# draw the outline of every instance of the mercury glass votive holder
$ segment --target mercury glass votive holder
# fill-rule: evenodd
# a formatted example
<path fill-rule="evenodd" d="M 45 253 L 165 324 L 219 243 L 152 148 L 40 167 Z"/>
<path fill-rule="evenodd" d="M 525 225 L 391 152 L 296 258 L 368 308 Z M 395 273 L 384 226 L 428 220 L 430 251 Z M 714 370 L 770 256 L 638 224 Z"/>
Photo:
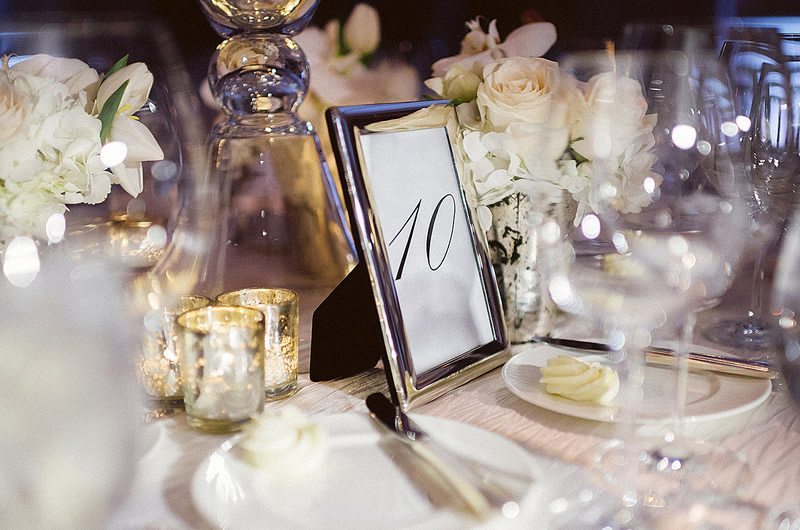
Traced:
<path fill-rule="evenodd" d="M 237 431 L 254 416 L 263 411 L 264 399 L 264 315 L 258 310 L 242 307 L 211 306 L 189 311 L 178 316 L 177 323 L 179 331 L 177 343 L 183 385 L 185 409 L 188 423 L 196 429 L 213 433 L 223 433 Z"/>
<path fill-rule="evenodd" d="M 140 382 L 148 396 L 156 400 L 182 402 L 183 392 L 176 343 L 178 331 L 176 320 L 177 316 L 187 311 L 212 305 L 212 300 L 207 297 L 198 295 L 185 295 L 179 297 L 174 305 L 159 311 L 155 311 L 147 317 L 140 352 L 136 363 L 137 373 Z"/>
<path fill-rule="evenodd" d="M 224 293 L 216 297 L 217 304 L 248 307 L 260 310 L 265 316 L 265 394 L 267 400 L 282 399 L 295 393 L 297 389 L 299 308 L 298 307 L 298 296 L 294 291 L 278 288 L 248 288 Z"/>

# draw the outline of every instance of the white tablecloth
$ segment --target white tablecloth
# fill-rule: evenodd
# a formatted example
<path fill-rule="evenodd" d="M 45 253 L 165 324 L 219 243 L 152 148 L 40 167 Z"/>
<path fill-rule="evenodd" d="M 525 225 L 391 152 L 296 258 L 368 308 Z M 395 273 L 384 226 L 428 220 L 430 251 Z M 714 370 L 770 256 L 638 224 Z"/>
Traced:
<path fill-rule="evenodd" d="M 495 370 L 416 410 L 414 412 L 462 421 L 502 435 L 528 449 L 539 465 L 542 476 L 538 477 L 543 493 L 540 501 L 543 521 L 558 498 L 573 498 L 584 485 L 591 484 L 591 459 L 600 445 L 619 436 L 617 425 L 573 418 L 544 410 L 519 399 L 505 388 L 499 370 Z M 193 506 L 190 487 L 191 479 L 198 466 L 225 440 L 225 436 L 201 434 L 190 429 L 181 412 L 147 424 L 136 475 L 126 499 L 113 518 L 111 528 L 139 528 L 179 529 L 209 527 Z M 763 404 L 751 411 L 726 419 L 690 426 L 690 434 L 741 452 L 752 467 L 755 477 L 742 494 L 742 498 L 764 508 L 785 509 L 800 507 L 800 410 L 784 390 L 777 388 Z M 366 412 L 364 398 L 372 392 L 387 389 L 383 371 L 375 369 L 353 378 L 334 382 L 312 383 L 305 374 L 300 376 L 298 394 L 284 401 L 267 403 L 267 407 L 297 406 L 309 413 Z"/>

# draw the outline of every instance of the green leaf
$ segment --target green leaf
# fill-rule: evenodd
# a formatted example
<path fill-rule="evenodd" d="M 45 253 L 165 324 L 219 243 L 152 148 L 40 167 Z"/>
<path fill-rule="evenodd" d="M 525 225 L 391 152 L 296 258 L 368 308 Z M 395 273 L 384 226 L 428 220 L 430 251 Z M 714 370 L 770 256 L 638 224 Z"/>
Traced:
<path fill-rule="evenodd" d="M 363 54 L 359 57 L 359 62 L 365 66 L 368 67 L 372 64 L 375 58 L 376 54 L 374 51 L 369 53 Z"/>
<path fill-rule="evenodd" d="M 584 157 L 571 148 L 569 148 L 570 155 L 571 155 L 578 165 L 588 161 L 588 159 Z"/>
<path fill-rule="evenodd" d="M 107 77 L 118 71 L 126 66 L 129 58 L 129 54 L 127 54 L 120 59 L 107 71 L 105 75 Z"/>
<path fill-rule="evenodd" d="M 464 103 L 461 99 L 457 98 L 453 98 L 448 104 L 448 106 L 456 107 L 461 104 Z"/>
<path fill-rule="evenodd" d="M 125 90 L 127 88 L 129 81 L 127 80 L 119 86 L 105 102 L 98 116 L 101 122 L 101 127 L 100 138 L 102 143 L 105 143 L 111 131 L 111 126 L 118 110 Z"/>
<path fill-rule="evenodd" d="M 338 55 L 343 56 L 347 55 L 351 51 L 349 47 L 345 41 L 344 28 L 344 24 L 340 23 L 339 25 L 338 40 Z"/>

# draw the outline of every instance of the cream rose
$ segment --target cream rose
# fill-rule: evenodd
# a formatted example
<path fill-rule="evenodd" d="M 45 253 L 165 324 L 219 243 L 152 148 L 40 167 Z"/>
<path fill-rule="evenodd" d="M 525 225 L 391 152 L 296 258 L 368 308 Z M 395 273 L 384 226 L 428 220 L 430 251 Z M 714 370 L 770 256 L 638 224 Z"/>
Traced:
<path fill-rule="evenodd" d="M 23 105 L 23 99 L 17 92 L 7 75 L 4 71 L 0 71 L 0 140 L 11 137 L 21 126 L 25 117 L 25 111 Z"/>
<path fill-rule="evenodd" d="M 651 132 L 654 125 L 651 119 L 645 116 L 647 105 L 640 84 L 631 78 L 619 76 L 611 71 L 594 77 L 585 85 L 583 92 L 586 103 L 580 107 L 580 116 L 573 126 L 572 137 L 578 139 L 571 145 L 572 149 L 583 157 L 592 160 L 596 158 L 617 159 L 625 153 L 629 146 L 643 135 Z"/>
<path fill-rule="evenodd" d="M 568 98 L 558 94 L 569 89 L 567 80 L 563 79 L 556 63 L 545 59 L 516 57 L 498 60 L 485 66 L 483 72 L 484 81 L 477 91 L 477 104 L 483 121 L 489 124 L 492 130 L 503 131 L 512 123 L 559 128 L 566 126 L 568 111 Z"/>
<path fill-rule="evenodd" d="M 81 60 L 55 57 L 44 54 L 37 54 L 15 64 L 11 69 L 11 77 L 26 74 L 52 80 L 66 85 L 71 96 L 79 96 L 83 91 L 88 102 L 94 99 L 100 79 L 97 71 Z"/>

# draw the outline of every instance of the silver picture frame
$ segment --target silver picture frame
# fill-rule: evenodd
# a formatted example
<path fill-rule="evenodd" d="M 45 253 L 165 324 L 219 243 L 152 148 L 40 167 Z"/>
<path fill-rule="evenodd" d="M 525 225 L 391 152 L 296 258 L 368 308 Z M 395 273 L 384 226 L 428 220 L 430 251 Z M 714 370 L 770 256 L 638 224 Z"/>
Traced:
<path fill-rule="evenodd" d="M 419 101 L 415 102 L 338 107 L 328 109 L 327 116 L 330 135 L 336 155 L 346 203 L 359 260 L 367 266 L 385 347 L 383 361 L 393 401 L 405 410 L 424 404 L 505 363 L 510 356 L 500 296 L 483 235 L 478 232 L 473 221 L 474 213 L 467 200 L 459 168 L 453 154 L 451 132 L 447 143 L 456 181 L 458 199 L 453 203 L 465 213 L 474 261 L 463 266 L 474 266 L 477 272 L 485 311 L 486 325 L 481 324 L 481 328 L 490 330 L 490 340 L 453 355 L 437 365 L 421 371 L 415 369 L 415 356 L 409 345 L 409 338 L 403 310 L 409 311 L 409 303 L 402 309 L 389 259 L 387 240 L 382 230 L 374 198 L 373 183 L 366 171 L 360 136 L 370 125 L 400 118 L 431 105 L 446 105 L 447 101 Z M 409 153 L 405 157 L 423 159 L 426 153 Z M 419 300 L 419 307 L 410 310 L 425 311 L 425 300 Z M 449 326 L 441 326 L 441 334 L 453 333 Z M 450 174 L 440 178 L 452 178 Z M 474 318 L 483 318 L 479 313 Z"/>

